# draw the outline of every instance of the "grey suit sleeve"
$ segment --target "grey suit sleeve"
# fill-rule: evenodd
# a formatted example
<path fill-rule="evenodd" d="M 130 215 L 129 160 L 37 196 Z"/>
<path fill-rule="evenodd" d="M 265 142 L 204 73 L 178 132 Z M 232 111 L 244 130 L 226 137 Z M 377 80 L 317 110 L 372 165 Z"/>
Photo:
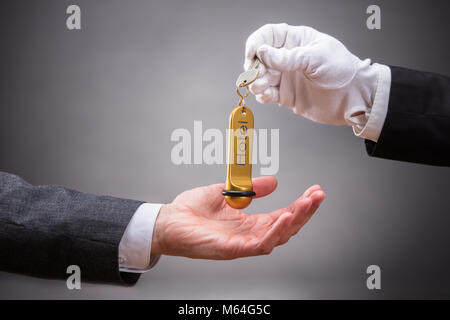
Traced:
<path fill-rule="evenodd" d="M 138 280 L 139 274 L 119 272 L 118 255 L 119 242 L 136 209 L 143 203 L 139 201 L 87 194 L 61 187 L 51 186 L 32 186 L 16 175 L 0 172 L 0 270 L 50 278 L 67 278 L 66 270 L 69 265 L 77 265 L 81 268 L 81 280 L 114 282 L 133 284 Z"/>

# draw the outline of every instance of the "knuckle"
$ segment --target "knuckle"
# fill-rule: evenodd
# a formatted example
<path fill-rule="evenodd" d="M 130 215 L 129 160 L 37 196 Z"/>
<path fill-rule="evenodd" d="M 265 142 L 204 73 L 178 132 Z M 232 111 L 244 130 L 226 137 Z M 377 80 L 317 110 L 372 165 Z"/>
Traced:
<path fill-rule="evenodd" d="M 274 26 L 276 25 L 272 23 L 268 23 L 270 24 L 266 24 L 262 26 L 259 30 L 263 33 L 273 32 L 272 31 L 273 26 Z"/>
<path fill-rule="evenodd" d="M 273 249 L 272 247 L 266 244 L 262 243 L 259 247 L 258 249 L 258 253 L 261 255 L 267 255 L 271 253 Z"/>

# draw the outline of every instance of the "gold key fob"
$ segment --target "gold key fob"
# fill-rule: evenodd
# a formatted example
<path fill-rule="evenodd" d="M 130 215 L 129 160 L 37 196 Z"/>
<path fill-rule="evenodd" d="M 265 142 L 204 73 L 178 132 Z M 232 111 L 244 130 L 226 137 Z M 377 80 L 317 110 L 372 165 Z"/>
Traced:
<path fill-rule="evenodd" d="M 239 105 L 231 112 L 228 136 L 228 158 L 227 177 L 225 187 L 222 193 L 225 197 L 226 202 L 232 207 L 236 209 L 242 209 L 246 207 L 250 204 L 255 193 L 252 184 L 252 165 L 251 160 L 254 123 L 253 114 L 251 110 L 244 105 Z"/>
<path fill-rule="evenodd" d="M 230 121 L 228 135 L 228 159 L 227 176 L 225 188 L 222 192 L 227 203 L 232 207 L 236 209 L 241 209 L 245 208 L 250 204 L 255 193 L 252 184 L 252 165 L 251 158 L 252 154 L 254 122 L 253 113 L 245 104 L 244 98 L 248 97 L 249 91 L 249 85 L 257 79 L 258 75 L 258 68 L 260 61 L 256 58 L 247 71 L 240 74 L 236 82 L 236 87 L 237 93 L 240 99 L 237 107 L 230 113 Z M 241 94 L 240 89 L 245 87 L 246 91 L 244 95 Z"/>

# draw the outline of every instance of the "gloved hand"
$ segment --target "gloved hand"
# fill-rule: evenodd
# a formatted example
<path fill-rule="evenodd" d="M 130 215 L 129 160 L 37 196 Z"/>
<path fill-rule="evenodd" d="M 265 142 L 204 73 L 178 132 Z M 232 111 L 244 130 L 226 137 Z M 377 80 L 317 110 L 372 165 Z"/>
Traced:
<path fill-rule="evenodd" d="M 306 26 L 291 26 L 284 24 L 266 24 L 249 36 L 246 43 L 244 68 L 247 70 L 256 54 L 264 64 L 259 67 L 259 77 L 250 87 L 251 92 L 256 95 L 256 100 L 261 103 L 276 103 L 293 109 L 294 112 L 314 121 L 326 124 L 354 126 L 355 131 L 361 131 L 367 122 L 372 108 L 377 102 L 387 104 L 390 85 L 390 69 L 386 66 L 378 64 L 371 64 L 369 59 L 361 60 L 350 52 L 340 41 L 328 35 Z M 367 138 L 375 140 L 379 137 L 370 136 L 377 133 L 366 132 Z M 381 121 L 375 117 L 372 121 Z"/>

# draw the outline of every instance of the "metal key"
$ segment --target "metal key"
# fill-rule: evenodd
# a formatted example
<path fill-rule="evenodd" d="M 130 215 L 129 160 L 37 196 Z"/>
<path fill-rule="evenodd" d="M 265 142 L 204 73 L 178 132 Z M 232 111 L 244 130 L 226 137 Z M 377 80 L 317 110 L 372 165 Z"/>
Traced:
<path fill-rule="evenodd" d="M 236 87 L 242 87 L 247 86 L 254 82 L 257 79 L 258 75 L 258 67 L 260 63 L 260 61 L 257 57 L 252 63 L 248 70 L 244 72 L 239 75 L 236 81 Z"/>

